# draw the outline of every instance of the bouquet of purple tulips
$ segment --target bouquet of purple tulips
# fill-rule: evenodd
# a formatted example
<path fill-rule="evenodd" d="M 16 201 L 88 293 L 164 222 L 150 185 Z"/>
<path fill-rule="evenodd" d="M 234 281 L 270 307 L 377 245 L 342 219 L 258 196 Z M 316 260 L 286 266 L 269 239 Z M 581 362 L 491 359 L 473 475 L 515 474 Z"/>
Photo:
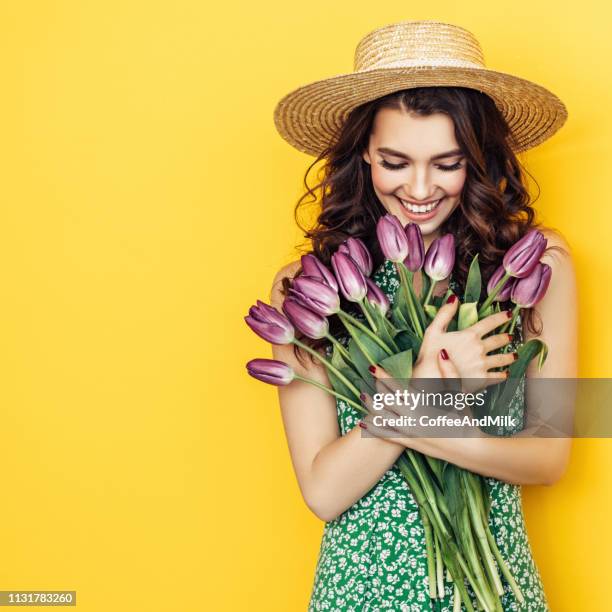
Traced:
<path fill-rule="evenodd" d="M 409 380 L 422 343 L 424 331 L 452 292 L 450 287 L 444 296 L 433 296 L 435 285 L 450 276 L 455 263 L 454 236 L 447 234 L 435 240 L 426 252 L 419 225 L 411 223 L 404 228 L 395 216 L 387 214 L 377 223 L 377 238 L 385 258 L 394 264 L 400 281 L 392 306 L 387 296 L 370 278 L 373 268 L 371 255 L 361 239 L 349 238 L 331 257 L 332 272 L 312 254 L 302 256 L 302 274 L 294 279 L 282 306 L 283 313 L 260 301 L 250 308 L 246 321 L 250 328 L 262 338 L 274 344 L 295 344 L 315 357 L 326 367 L 331 388 L 298 375 L 287 363 L 272 359 L 253 359 L 247 363 L 248 374 L 262 381 L 276 385 L 287 385 L 297 378 L 324 389 L 365 415 L 369 412 L 362 402 L 362 392 L 374 393 L 377 384 L 368 367 L 379 365 L 396 379 Z M 445 597 L 444 576 L 454 584 L 454 610 L 459 611 L 463 602 L 468 612 L 475 610 L 465 582 L 471 586 L 479 608 L 493 612 L 501 611 L 501 597 L 505 592 L 498 572 L 504 576 L 518 601 L 524 603 L 522 593 L 507 567 L 489 527 L 490 495 L 485 477 L 407 448 L 396 462 L 418 504 L 425 531 L 428 565 L 429 595 L 434 600 Z M 513 332 L 521 308 L 531 308 L 544 296 L 550 281 L 551 267 L 539 261 L 548 243 L 540 231 L 532 230 L 510 248 L 487 284 L 487 296 L 481 305 L 482 283 L 477 254 L 470 265 L 463 298 L 456 317 L 447 327 L 448 331 L 464 329 L 481 319 L 501 310 L 500 303 L 510 300 L 514 303 L 513 317 L 499 330 Z M 538 356 L 538 367 L 542 368 L 547 352 L 545 344 L 536 338 L 518 346 L 518 359 L 510 366 L 508 379 L 495 386 L 486 408 L 492 412 L 512 395 L 531 360 Z M 331 355 L 326 357 L 296 338 L 295 330 L 312 339 L 326 338 L 330 343 Z M 347 347 L 330 333 L 328 317 L 337 314 L 347 332 Z M 355 316 L 340 308 L 340 293 L 349 301 L 357 304 L 363 316 Z M 412 281 L 416 272 L 421 272 L 422 288 L 419 295 L 415 293 Z"/>

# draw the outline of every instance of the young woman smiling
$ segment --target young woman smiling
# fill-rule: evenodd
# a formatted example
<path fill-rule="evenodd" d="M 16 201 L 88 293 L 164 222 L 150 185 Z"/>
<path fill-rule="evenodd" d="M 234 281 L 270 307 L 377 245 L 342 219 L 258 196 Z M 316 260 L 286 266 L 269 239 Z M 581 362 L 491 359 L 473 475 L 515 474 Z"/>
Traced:
<path fill-rule="evenodd" d="M 576 378 L 577 341 L 576 283 L 569 246 L 559 234 L 537 223 L 517 153 L 550 137 L 565 121 L 565 108 L 553 94 L 525 80 L 475 66 L 478 43 L 466 29 L 431 21 L 393 24 L 370 33 L 358 45 L 355 72 L 300 88 L 280 102 L 274 115 L 279 132 L 295 147 L 315 155 L 324 165 L 323 179 L 300 199 L 298 210 L 308 197 L 319 200 L 321 208 L 315 226 L 306 230 L 313 254 L 326 265 L 339 245 L 351 236 L 363 240 L 374 260 L 373 280 L 391 296 L 398 285 L 393 266 L 385 262 L 376 239 L 376 221 L 389 212 L 404 224 L 418 223 L 427 248 L 436 237 L 452 232 L 458 249 L 452 276 L 436 285 L 436 295 L 443 295 L 449 287 L 461 296 L 470 262 L 477 252 L 484 282 L 492 276 L 506 250 L 535 226 L 543 232 L 550 245 L 541 260 L 553 268 L 548 292 L 535 308 L 523 310 L 513 337 L 500 333 L 483 337 L 507 321 L 506 312 L 495 314 L 462 331 L 448 332 L 445 327 L 458 310 L 458 300 L 443 305 L 427 332 L 412 375 L 416 378 L 444 377 L 486 378 L 494 368 L 505 367 L 514 361 L 513 351 L 489 356 L 490 351 L 538 337 L 548 345 L 549 353 L 541 372 L 531 363 L 526 378 Z M 521 503 L 521 485 L 553 485 L 568 465 L 570 438 L 449 438 L 387 437 L 380 435 L 365 437 L 357 426 L 360 416 L 351 406 L 302 381 L 279 387 L 280 406 L 293 467 L 306 505 L 326 523 L 308 610 L 432 610 L 427 593 L 427 566 L 423 530 L 414 496 L 394 463 L 407 446 L 487 477 L 492 499 L 490 523 L 499 547 L 526 600 L 521 608 L 507 584 L 502 600 L 503 610 L 548 610 L 548 604 L 528 540 Z M 325 368 L 290 345 L 273 346 L 274 357 L 291 365 L 298 374 L 330 386 Z M 300 260 L 283 267 L 272 282 L 271 303 L 280 310 L 292 278 L 302 273 Z M 342 117 L 333 139 L 328 136 L 332 108 Z M 440 610 L 452 610 L 452 585 L 448 582 Z M 336 315 L 330 318 L 330 333 L 341 338 L 344 329 Z M 329 351 L 328 341 L 300 338 L 319 351 Z M 354 304 L 342 299 L 342 309 L 355 313 Z M 314 131 L 313 108 L 321 121 Z M 304 100 L 312 100 L 311 111 L 303 110 Z M 420 292 L 420 275 L 415 275 L 415 291 Z M 327 98 L 321 94 L 321 83 L 327 83 Z M 384 370 L 376 368 L 375 377 L 386 377 Z M 516 112 L 521 105 L 530 120 Z M 424 62 L 423 73 L 413 70 Z"/>

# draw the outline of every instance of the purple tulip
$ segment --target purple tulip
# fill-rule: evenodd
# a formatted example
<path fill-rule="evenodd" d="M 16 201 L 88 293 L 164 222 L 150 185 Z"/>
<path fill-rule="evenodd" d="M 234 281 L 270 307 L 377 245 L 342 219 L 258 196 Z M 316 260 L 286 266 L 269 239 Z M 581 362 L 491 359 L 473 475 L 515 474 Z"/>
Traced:
<path fill-rule="evenodd" d="M 385 316 L 388 311 L 390 306 L 389 300 L 387 296 L 374 281 L 367 277 L 366 276 L 367 292 L 367 299 L 370 304 L 376 304 Z"/>
<path fill-rule="evenodd" d="M 248 316 L 244 317 L 245 321 L 254 332 L 265 340 L 273 344 L 282 345 L 291 343 L 294 338 L 295 331 L 293 326 L 285 316 L 269 305 L 257 300 L 257 305 L 250 308 Z"/>
<path fill-rule="evenodd" d="M 387 214 L 378 220 L 376 231 L 379 244 L 382 251 L 386 259 L 395 262 L 403 262 L 408 254 L 408 241 L 403 226 L 397 217 L 391 214 Z"/>
<path fill-rule="evenodd" d="M 522 308 L 531 308 L 542 299 L 546 292 L 551 278 L 552 271 L 550 266 L 541 262 L 537 262 L 535 267 L 529 275 L 516 281 L 512 289 L 511 298 L 513 302 Z"/>
<path fill-rule="evenodd" d="M 330 270 L 313 254 L 306 254 L 301 257 L 301 262 L 302 270 L 304 275 L 313 276 L 321 279 L 336 291 L 339 289 L 336 279 Z"/>
<path fill-rule="evenodd" d="M 408 245 L 408 254 L 404 261 L 404 263 L 410 271 L 415 272 L 421 269 L 423 265 L 425 252 L 423 237 L 419 225 L 415 223 L 409 223 L 405 229 Z"/>
<path fill-rule="evenodd" d="M 342 293 L 347 300 L 354 302 L 361 302 L 365 297 L 367 293 L 367 287 L 364 275 L 359 267 L 349 255 L 337 251 L 332 255 L 331 260 L 332 267 Z"/>
<path fill-rule="evenodd" d="M 289 294 L 296 299 L 299 303 L 324 316 L 329 316 L 338 312 L 340 308 L 340 298 L 337 291 L 332 288 L 320 278 L 300 275 L 294 279 L 291 287 L 289 290 Z"/>
<path fill-rule="evenodd" d="M 529 275 L 538 262 L 547 245 L 547 240 L 539 230 L 533 229 L 511 247 L 506 253 L 503 259 L 503 265 L 506 271 L 512 276 L 518 278 L 523 278 Z"/>
<path fill-rule="evenodd" d="M 338 248 L 338 252 L 342 252 L 349 255 L 357 264 L 361 270 L 364 276 L 369 277 L 373 269 L 373 264 L 371 256 L 363 241 L 357 238 L 350 237 Z"/>
<path fill-rule="evenodd" d="M 500 290 L 494 298 L 494 301 L 502 302 L 510 299 L 512 289 L 517 279 L 510 277 L 506 281 Z M 506 273 L 505 269 L 502 264 L 501 266 L 499 266 L 491 277 L 487 285 L 487 294 L 490 295 L 495 287 Z"/>
<path fill-rule="evenodd" d="M 285 386 L 292 382 L 294 378 L 294 372 L 292 368 L 284 362 L 278 360 L 258 358 L 250 360 L 246 365 L 249 374 L 260 381 L 279 386 Z"/>
<path fill-rule="evenodd" d="M 301 333 L 310 338 L 315 339 L 319 339 L 327 336 L 329 331 L 329 324 L 327 318 L 314 311 L 300 303 L 293 297 L 290 296 L 284 300 L 282 308 L 288 319 Z"/>
<path fill-rule="evenodd" d="M 455 242 L 453 234 L 445 234 L 445 235 L 433 241 L 427 251 L 424 263 L 424 270 L 431 279 L 437 282 L 447 278 L 451 273 L 453 269 L 455 261 Z"/>

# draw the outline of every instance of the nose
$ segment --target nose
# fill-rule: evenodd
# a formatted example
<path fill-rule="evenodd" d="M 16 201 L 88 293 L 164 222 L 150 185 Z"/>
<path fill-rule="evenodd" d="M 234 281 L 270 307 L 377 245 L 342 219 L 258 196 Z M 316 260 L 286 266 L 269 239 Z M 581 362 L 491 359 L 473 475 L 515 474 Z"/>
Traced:
<path fill-rule="evenodd" d="M 424 167 L 419 167 L 413 166 L 413 168 L 409 180 L 405 186 L 405 191 L 409 196 L 412 201 L 422 201 L 431 199 L 432 195 L 432 187 L 430 184 L 428 168 Z"/>

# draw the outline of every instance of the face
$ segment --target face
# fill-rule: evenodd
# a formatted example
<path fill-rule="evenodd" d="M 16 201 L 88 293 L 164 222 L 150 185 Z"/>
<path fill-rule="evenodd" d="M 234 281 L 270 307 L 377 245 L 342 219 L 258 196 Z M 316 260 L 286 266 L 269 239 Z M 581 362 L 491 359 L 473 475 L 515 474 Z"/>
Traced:
<path fill-rule="evenodd" d="M 439 112 L 429 116 L 421 116 L 393 109 L 381 109 L 376 115 L 367 150 L 363 154 L 364 160 L 371 165 L 371 173 L 374 189 L 380 201 L 388 212 L 398 217 L 403 224 L 418 223 L 427 245 L 439 235 L 439 227 L 459 204 L 461 192 L 466 178 L 465 159 L 454 136 L 454 127 L 451 117 Z"/>

